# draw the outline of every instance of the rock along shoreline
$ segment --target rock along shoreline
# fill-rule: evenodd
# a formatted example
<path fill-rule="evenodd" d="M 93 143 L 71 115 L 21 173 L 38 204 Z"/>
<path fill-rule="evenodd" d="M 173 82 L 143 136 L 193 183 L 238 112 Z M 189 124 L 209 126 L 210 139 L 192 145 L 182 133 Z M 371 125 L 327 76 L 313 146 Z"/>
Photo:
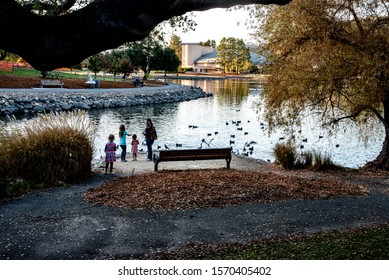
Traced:
<path fill-rule="evenodd" d="M 0 89 L 0 116 L 13 115 L 27 115 L 41 113 L 68 111 L 80 109 L 84 110 L 125 107 L 138 105 L 153 104 L 176 102 L 186 101 L 213 96 L 213 94 L 204 92 L 201 88 L 172 84 L 164 86 L 120 89 L 87 89 L 83 90 L 55 88 L 19 89 Z"/>

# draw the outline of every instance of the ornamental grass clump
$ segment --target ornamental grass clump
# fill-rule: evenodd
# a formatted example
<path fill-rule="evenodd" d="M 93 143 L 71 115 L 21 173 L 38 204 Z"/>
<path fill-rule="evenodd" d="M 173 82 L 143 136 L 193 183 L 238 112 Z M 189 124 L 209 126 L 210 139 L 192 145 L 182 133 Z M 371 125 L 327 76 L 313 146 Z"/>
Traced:
<path fill-rule="evenodd" d="M 297 158 L 297 156 L 296 149 L 291 141 L 287 141 L 286 143 L 277 143 L 273 149 L 273 153 L 275 157 L 276 161 L 276 163 L 281 165 L 286 169 L 293 169 L 295 166 L 295 162 Z"/>
<path fill-rule="evenodd" d="M 277 143 L 273 149 L 273 153 L 275 157 L 275 162 L 280 165 L 285 169 L 312 169 L 317 171 L 321 171 L 337 169 L 341 168 L 332 161 L 331 157 L 327 154 L 322 155 L 322 153 L 317 151 L 306 151 L 298 153 L 296 148 L 292 142 L 293 141 L 288 141 L 285 143 Z"/>
<path fill-rule="evenodd" d="M 75 111 L 67 113 L 55 113 L 39 115 L 37 118 L 20 123 L 14 120 L 4 129 L 0 131 L 0 163 L 3 168 L 3 172 L 8 178 L 21 179 L 38 184 L 50 186 L 61 185 L 65 183 L 73 182 L 91 173 L 91 165 L 93 154 L 93 144 L 94 126 L 84 111 Z"/>

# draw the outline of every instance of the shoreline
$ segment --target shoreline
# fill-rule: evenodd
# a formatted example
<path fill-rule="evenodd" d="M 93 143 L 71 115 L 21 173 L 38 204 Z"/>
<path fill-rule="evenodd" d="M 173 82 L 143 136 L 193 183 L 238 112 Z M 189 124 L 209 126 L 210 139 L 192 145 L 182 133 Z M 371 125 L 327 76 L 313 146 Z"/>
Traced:
<path fill-rule="evenodd" d="M 213 96 L 213 93 L 206 93 L 201 88 L 197 88 L 172 84 L 166 86 L 134 88 L 114 89 L 55 89 L 51 88 L 25 89 L 0 89 L 0 116 L 9 115 L 27 115 L 39 113 L 52 112 L 68 111 L 80 109 L 85 110 L 107 108 L 114 108 L 125 107 L 148 104 L 154 104 L 176 102 L 186 101 Z"/>

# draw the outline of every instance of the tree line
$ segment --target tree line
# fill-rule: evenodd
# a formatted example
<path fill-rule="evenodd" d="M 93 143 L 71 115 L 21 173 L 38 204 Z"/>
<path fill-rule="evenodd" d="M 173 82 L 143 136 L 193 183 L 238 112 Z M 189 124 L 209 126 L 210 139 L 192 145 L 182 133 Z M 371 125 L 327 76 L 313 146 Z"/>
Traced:
<path fill-rule="evenodd" d="M 164 46 L 153 36 L 149 36 L 143 40 L 127 44 L 121 48 L 104 52 L 94 55 L 87 59 L 87 68 L 96 74 L 101 71 L 112 73 L 115 75 L 121 74 L 125 77 L 136 71 L 141 70 L 144 74 L 144 79 L 147 79 L 153 70 L 168 72 L 174 72 L 185 70 L 180 68 L 182 50 L 181 45 L 181 40 L 179 36 L 173 35 L 168 48 Z M 216 64 L 219 64 L 224 73 L 239 73 L 243 71 L 248 72 L 257 70 L 256 65 L 250 61 L 250 51 L 242 39 L 230 38 L 222 38 L 220 44 L 216 47 L 215 40 L 209 40 L 205 42 L 200 42 L 199 45 L 216 48 L 218 52 L 216 59 Z"/>
<path fill-rule="evenodd" d="M 104 52 L 91 56 L 87 61 L 87 68 L 96 74 L 102 70 L 116 75 L 121 74 L 125 77 L 138 70 L 142 70 L 144 74 L 144 79 L 147 79 L 152 70 L 159 70 L 167 72 L 176 72 L 180 64 L 180 60 L 175 51 L 169 47 L 165 47 L 154 38 L 149 35 L 146 39 L 139 41 L 127 44 L 121 48 Z"/>

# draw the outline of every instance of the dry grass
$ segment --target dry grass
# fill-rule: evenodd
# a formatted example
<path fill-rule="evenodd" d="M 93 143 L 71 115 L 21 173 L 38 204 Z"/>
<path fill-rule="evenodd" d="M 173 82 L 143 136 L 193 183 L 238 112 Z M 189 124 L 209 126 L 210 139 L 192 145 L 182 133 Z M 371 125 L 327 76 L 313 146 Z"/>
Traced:
<path fill-rule="evenodd" d="M 95 126 L 89 119 L 84 111 L 69 112 L 42 114 L 35 119 L 19 122 L 15 120 L 8 123 L 7 129 L 0 130 L 0 163 L 4 166 L 6 174 L 11 178 L 20 178 L 38 183 L 54 184 L 59 181 L 72 182 L 91 171 L 91 163 L 93 152 L 93 138 Z"/>
<path fill-rule="evenodd" d="M 291 199 L 295 200 L 306 199 L 323 199 L 342 196 L 360 196 L 369 194 L 367 188 L 357 185 L 334 180 L 314 179 L 309 178 L 251 171 L 246 171 L 219 169 L 207 170 L 166 171 L 142 174 L 118 179 L 107 183 L 97 188 L 89 190 L 84 196 L 87 201 L 97 204 L 118 207 L 139 209 L 164 210 L 199 208 L 223 207 L 231 205 L 262 203 Z"/>

